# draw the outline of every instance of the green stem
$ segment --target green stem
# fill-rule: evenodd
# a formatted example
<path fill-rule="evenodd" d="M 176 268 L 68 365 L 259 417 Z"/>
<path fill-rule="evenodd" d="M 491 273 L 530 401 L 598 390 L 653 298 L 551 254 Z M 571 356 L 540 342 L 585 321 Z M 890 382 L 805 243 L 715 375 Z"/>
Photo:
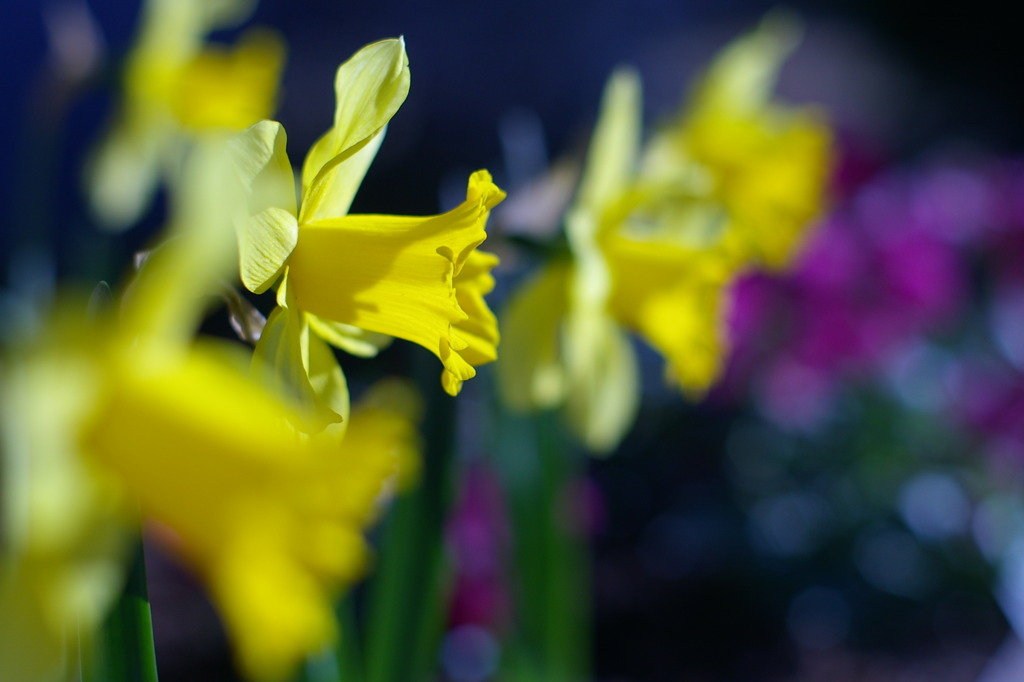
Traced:
<path fill-rule="evenodd" d="M 145 563 L 141 538 L 137 545 L 124 589 L 114 607 L 107 617 L 91 646 L 83 657 L 82 674 L 83 682 L 157 682 L 158 678 L 150 606 L 147 593 Z"/>
<path fill-rule="evenodd" d="M 512 573 L 515 609 L 515 633 L 505 659 L 508 679 L 548 682 L 577 682 L 587 679 L 589 640 L 588 617 L 589 573 L 586 541 L 574 524 L 572 507 L 567 503 L 572 487 L 581 481 L 586 461 L 579 451 L 565 440 L 555 414 L 542 414 L 532 419 L 500 414 L 494 449 L 497 467 L 501 474 L 512 528 L 513 558 Z"/>
<path fill-rule="evenodd" d="M 359 636 L 355 614 L 353 597 L 350 595 L 343 600 L 336 610 L 337 616 L 341 631 L 341 637 L 336 646 L 335 652 L 340 682 L 365 682 L 365 673 L 361 649 L 359 643 Z"/>
<path fill-rule="evenodd" d="M 415 374 L 427 406 L 423 431 L 425 447 L 421 477 L 415 488 L 398 498 L 383 529 L 378 568 L 369 589 L 366 653 L 366 682 L 413 682 L 435 679 L 438 644 L 443 630 L 447 589 L 447 561 L 444 546 L 444 528 L 451 499 L 455 475 L 454 442 L 455 403 L 439 389 L 436 364 L 431 356 L 429 368 L 418 363 Z"/>

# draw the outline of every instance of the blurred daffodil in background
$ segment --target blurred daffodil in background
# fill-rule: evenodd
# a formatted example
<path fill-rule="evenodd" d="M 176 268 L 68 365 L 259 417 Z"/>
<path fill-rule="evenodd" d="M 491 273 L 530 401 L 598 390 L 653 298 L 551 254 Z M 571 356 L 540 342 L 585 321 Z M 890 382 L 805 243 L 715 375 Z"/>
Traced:
<path fill-rule="evenodd" d="M 409 88 L 408 60 L 402 39 L 391 39 L 366 46 L 337 69 L 334 125 L 311 148 L 302 167 L 301 198 L 296 201 L 292 168 L 285 151 L 285 130 L 278 122 L 262 121 L 247 130 L 232 144 L 240 174 L 250 191 L 249 216 L 238 228 L 241 282 L 257 294 L 280 282 L 277 292 L 278 309 L 272 313 L 257 350 L 299 394 L 318 401 L 326 421 L 345 416 L 309 382 L 315 382 L 310 360 L 323 340 L 357 355 L 373 355 L 391 336 L 413 341 L 433 352 L 443 363 L 442 385 L 449 394 L 457 395 L 463 381 L 475 375 L 475 366 L 495 360 L 498 337 L 497 324 L 483 297 L 494 287 L 490 272 L 498 258 L 476 248 L 486 239 L 485 226 L 491 209 L 505 196 L 485 170 L 470 175 L 465 202 L 444 214 L 426 217 L 347 214 L 354 196 L 383 139 L 385 126 L 405 99 Z"/>
<path fill-rule="evenodd" d="M 230 47 L 207 41 L 251 16 L 256 0 L 145 0 L 137 42 L 125 58 L 117 109 L 86 167 L 89 203 L 102 227 L 121 229 L 143 221 L 158 186 L 167 187 L 166 230 L 114 295 L 86 300 L 62 279 L 51 301 L 15 301 L 28 312 L 0 340 L 0 681 L 157 679 L 141 539 L 158 542 L 190 570 L 220 616 L 241 675 L 256 682 L 430 679 L 442 667 L 455 680 L 465 641 L 481 650 L 480 675 L 585 680 L 592 613 L 587 548 L 602 521 L 585 470 L 601 466 L 583 455 L 616 450 L 639 415 L 642 393 L 639 339 L 663 359 L 667 383 L 696 400 L 716 382 L 729 349 L 724 320 L 737 278 L 752 269 L 785 270 L 795 261 L 824 203 L 831 135 L 817 111 L 783 104 L 773 96 L 778 73 L 800 36 L 795 21 L 780 13 L 726 47 L 697 82 L 682 108 L 646 136 L 639 74 L 621 67 L 609 77 L 579 180 L 553 166 L 554 201 L 534 210 L 562 228 L 540 268 L 509 298 L 501 330 L 487 302 L 499 257 L 482 249 L 491 212 L 506 196 L 486 170 L 473 171 L 443 213 L 421 216 L 349 213 L 355 196 L 410 88 L 409 60 L 402 37 L 367 44 L 335 69 L 333 122 L 293 170 L 284 126 L 273 117 L 285 51 L 282 39 L 268 30 L 245 30 Z M 336 350 L 371 358 L 396 337 L 423 346 L 441 360 L 441 389 L 455 397 L 479 367 L 498 359 L 499 335 L 504 343 L 497 375 L 503 402 L 472 403 L 473 424 L 459 423 L 468 410 L 439 394 L 434 370 L 413 373 L 438 399 L 425 401 L 402 381 L 358 382 L 352 396 Z M 445 527 L 466 464 L 496 472 L 495 486 L 482 489 L 503 512 L 467 511 L 462 534 L 491 556 L 450 556 Z M 474 560 L 497 606 L 488 618 L 441 640 L 451 615 L 453 571 L 471 576 Z M 239 337 L 254 348 L 199 333 L 217 328 L 207 312 L 223 299 Z M 57 266 L 71 272 L 120 240 L 108 234 Z M 413 484 L 378 533 L 367 534 L 394 497 Z M 514 411 L 561 410 L 573 438 L 553 415 L 513 416 Z M 348 600 L 350 592 L 380 554 L 377 575 Z"/>
<path fill-rule="evenodd" d="M 614 285 L 611 271 L 602 247 L 603 236 L 612 226 L 608 218 L 617 198 L 625 194 L 634 173 L 640 138 L 640 83 L 634 72 L 621 71 L 614 74 L 606 90 L 601 113 L 575 203 L 566 213 L 566 232 L 572 258 L 555 260 L 518 292 L 508 306 L 502 325 L 505 333 L 503 356 L 498 368 L 505 399 L 514 408 L 565 406 L 571 425 L 589 447 L 600 450 L 609 449 L 632 423 L 638 403 L 639 389 L 635 355 L 624 330 L 612 316 L 609 305 Z"/>
<path fill-rule="evenodd" d="M 666 377 L 690 396 L 700 396 L 719 375 L 725 352 L 723 312 L 731 282 L 746 268 L 762 266 L 777 268 L 787 265 L 822 206 L 829 163 L 829 130 L 815 113 L 781 105 L 770 98 L 781 63 L 795 45 L 796 28 L 791 18 L 772 14 L 757 30 L 727 46 L 702 78 L 687 107 L 641 147 L 642 102 L 638 75 L 619 69 L 609 81 L 577 195 L 564 217 L 568 253 L 557 257 L 512 297 L 504 316 L 504 352 L 498 369 L 503 398 L 515 410 L 563 407 L 571 428 L 592 451 L 612 451 L 632 424 L 640 400 L 637 361 L 626 331 L 634 332 L 666 359 Z"/>
<path fill-rule="evenodd" d="M 102 225 L 119 230 L 129 226 L 140 218 L 161 179 L 173 185 L 189 141 L 208 131 L 235 132 L 271 115 L 276 107 L 279 81 L 284 59 L 284 41 L 270 29 L 248 29 L 232 47 L 206 42 L 209 33 L 241 23 L 252 11 L 256 0 L 148 0 L 143 6 L 137 42 L 127 55 L 123 69 L 123 95 L 109 129 L 100 143 L 86 172 L 86 188 L 94 213 Z"/>
<path fill-rule="evenodd" d="M 368 556 L 361 532 L 375 517 L 383 497 L 415 467 L 417 449 L 413 416 L 380 397 L 351 415 L 346 433 L 307 434 L 305 408 L 251 377 L 238 347 L 191 339 L 209 297 L 216 295 L 236 256 L 232 226 L 244 204 L 227 149 L 219 139 L 200 143 L 189 156 L 167 239 L 153 251 L 125 293 L 119 310 L 86 315 L 70 302 L 3 359 L 0 409 L 3 425 L 4 482 L 0 582 L 0 639 L 5 679 L 46 680 L 78 662 L 79 640 L 88 651 L 93 633 L 122 587 L 125 560 L 140 518 L 160 525 L 173 548 L 206 585 L 234 643 L 241 668 L 252 680 L 284 680 L 304 656 L 320 650 L 336 633 L 333 603 L 340 590 L 364 573 Z"/>
<path fill-rule="evenodd" d="M 646 149 L 632 203 L 633 217 L 692 244 L 731 253 L 736 262 L 777 269 L 786 267 L 799 251 L 813 222 L 823 211 L 831 159 L 831 134 L 820 112 L 814 108 L 790 106 L 772 98 L 781 67 L 798 43 L 802 29 L 796 17 L 777 10 L 766 17 L 759 28 L 727 45 L 694 88 L 681 111 L 655 132 Z"/>

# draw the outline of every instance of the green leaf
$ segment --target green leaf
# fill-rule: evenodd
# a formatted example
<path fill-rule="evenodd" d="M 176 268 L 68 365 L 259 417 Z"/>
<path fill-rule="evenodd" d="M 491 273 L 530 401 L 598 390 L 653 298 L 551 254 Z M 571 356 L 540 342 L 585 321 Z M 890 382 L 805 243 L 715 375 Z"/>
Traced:
<path fill-rule="evenodd" d="M 150 607 L 146 583 L 145 563 L 141 539 L 137 547 L 127 582 L 119 599 L 103 624 L 95 642 L 83 655 L 82 670 L 82 682 L 157 682 L 158 678 Z"/>
<path fill-rule="evenodd" d="M 427 405 L 423 434 L 426 447 L 421 478 L 416 488 L 398 498 L 384 527 L 378 569 L 369 587 L 366 657 L 366 682 L 417 682 L 437 679 L 437 654 L 446 612 L 448 589 L 448 571 L 443 532 L 452 496 L 455 472 L 454 433 L 455 410 L 453 400 L 440 393 L 433 358 L 425 355 L 416 367 L 416 379 Z"/>
<path fill-rule="evenodd" d="M 562 682 L 588 679 L 589 629 L 588 621 L 589 573 L 586 541 L 566 516 L 573 508 L 565 503 L 585 472 L 586 458 L 568 442 L 554 412 L 544 412 L 532 418 L 518 417 L 498 412 L 492 447 L 494 464 L 500 474 L 513 536 L 511 571 L 514 609 L 514 629 L 505 645 L 501 678 L 521 682 Z"/>

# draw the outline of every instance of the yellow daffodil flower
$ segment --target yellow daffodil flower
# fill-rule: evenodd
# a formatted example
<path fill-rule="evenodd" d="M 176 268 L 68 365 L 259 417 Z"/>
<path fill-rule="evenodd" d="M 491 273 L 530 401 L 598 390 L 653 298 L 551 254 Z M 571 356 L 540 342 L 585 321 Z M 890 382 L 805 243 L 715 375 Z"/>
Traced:
<path fill-rule="evenodd" d="M 604 249 L 617 284 L 611 301 L 618 319 L 641 335 L 668 360 L 668 376 L 690 395 L 700 395 L 717 377 L 726 351 L 721 321 L 728 283 L 742 270 L 754 267 L 783 268 L 791 261 L 823 205 L 829 164 L 830 133 L 815 112 L 785 106 L 772 100 L 772 90 L 782 63 L 796 45 L 799 27 L 788 15 L 772 14 L 756 30 L 727 46 L 705 74 L 679 121 L 656 134 L 646 148 L 640 172 L 618 210 L 623 215 L 619 230 L 609 233 Z"/>
<path fill-rule="evenodd" d="M 318 337 L 355 354 L 370 355 L 390 336 L 416 342 L 436 354 L 443 363 L 442 385 L 449 394 L 457 395 L 463 381 L 475 375 L 475 366 L 495 360 L 498 337 L 496 320 L 482 297 L 494 287 L 490 272 L 498 258 L 476 248 L 486 239 L 485 226 L 490 210 L 505 196 L 484 170 L 470 176 L 465 202 L 444 214 L 426 217 L 347 214 L 353 197 L 383 138 L 385 126 L 407 96 L 409 85 L 408 59 L 401 38 L 369 44 L 338 68 L 335 84 L 337 103 L 333 127 L 311 148 L 302 167 L 301 198 L 296 202 L 291 166 L 285 151 L 285 131 L 279 123 L 263 120 L 233 141 L 240 176 L 250 189 L 250 216 L 238 229 L 241 280 L 248 289 L 259 294 L 279 280 L 278 303 L 292 312 L 274 311 L 281 321 L 261 337 L 260 344 L 294 348 L 286 354 L 293 369 L 281 368 L 289 376 L 301 374 L 295 359 L 309 355 L 301 340 Z M 286 339 L 301 339 L 297 345 Z"/>
<path fill-rule="evenodd" d="M 253 680 L 284 680 L 305 655 L 320 650 L 334 634 L 333 602 L 339 591 L 361 575 L 368 561 L 362 530 L 374 519 L 380 500 L 417 455 L 411 418 L 377 404 L 353 411 L 343 439 L 335 432 L 306 433 L 306 410 L 249 376 L 245 359 L 227 347 L 190 340 L 203 306 L 234 257 L 233 206 L 243 207 L 232 199 L 228 154 L 220 147 L 195 149 L 179 198 L 172 237 L 153 252 L 124 296 L 118 314 L 90 320 L 65 309 L 30 342 L 0 362 L 0 422 L 3 426 L 4 486 L 0 559 L 0 646 L 5 666 L 19 680 L 51 679 L 66 661 L 75 664 L 74 644 L 98 624 L 123 581 L 121 565 L 130 530 L 141 516 L 158 524 L 206 585 L 234 643 L 241 668 Z"/>
<path fill-rule="evenodd" d="M 622 70 L 613 75 L 606 89 L 602 109 L 577 197 L 566 218 L 566 230 L 572 257 L 568 262 L 554 262 L 520 290 L 509 304 L 501 326 L 505 331 L 503 357 L 497 368 L 504 399 L 514 410 L 562 406 L 575 433 L 595 452 L 612 450 L 632 423 L 638 406 L 639 386 L 635 355 L 623 328 L 614 318 L 610 303 L 615 285 L 602 245 L 620 197 L 627 192 L 638 153 L 641 120 L 639 79 L 633 72 Z"/>
<path fill-rule="evenodd" d="M 789 261 L 822 203 L 827 167 L 828 132 L 812 113 L 790 110 L 769 100 L 781 61 L 792 48 L 792 26 L 782 17 L 771 17 L 758 30 L 728 46 L 698 87 L 694 103 L 676 124 L 658 133 L 639 154 L 641 106 L 639 82 L 634 73 L 620 70 L 609 82 L 577 197 L 565 219 L 570 258 L 551 263 L 511 299 L 503 319 L 504 349 L 499 375 L 503 398 L 511 407 L 524 410 L 562 406 L 574 431 L 592 451 L 605 452 L 616 446 L 634 421 L 638 397 L 636 361 L 624 330 L 633 331 L 666 359 L 666 377 L 690 396 L 701 395 L 719 375 L 725 351 L 722 317 L 728 286 L 740 270 L 757 265 L 782 267 Z"/>
<path fill-rule="evenodd" d="M 701 250 L 664 239 L 630 236 L 626 231 L 606 236 L 604 251 L 614 284 L 609 304 L 616 320 L 636 333 L 666 359 L 666 378 L 692 397 L 700 396 L 718 376 L 725 353 L 724 332 L 721 319 L 727 287 L 737 272 L 727 257 L 712 250 Z"/>
<path fill-rule="evenodd" d="M 78 456 L 77 434 L 90 407 L 91 391 L 100 369 L 67 352 L 57 354 L 33 353 L 29 358 L 13 352 L 0 356 L 0 484 L 0 662 L 0 679 L 4 682 L 29 682 L 67 678 L 60 674 L 77 664 L 78 629 L 87 634 L 102 620 L 124 581 L 124 567 L 129 551 L 129 523 L 122 513 L 124 501 L 117 486 L 91 474 L 89 463 Z"/>
<path fill-rule="evenodd" d="M 178 174 L 188 139 L 210 130 L 238 131 L 272 114 L 276 106 L 277 91 L 284 54 L 283 40 L 275 33 L 265 29 L 246 31 L 234 47 L 203 43 L 210 32 L 241 22 L 251 12 L 256 0 L 148 0 L 143 7 L 138 41 L 127 57 L 124 72 L 123 97 L 112 125 L 97 150 L 87 171 L 86 184 L 93 211 L 104 226 L 119 229 L 129 226 L 138 219 L 149 202 L 161 175 L 171 183 Z"/>
<path fill-rule="evenodd" d="M 336 635 L 332 606 L 339 592 L 364 574 L 369 554 L 361 532 L 375 518 L 380 498 L 397 478 L 400 463 L 413 457 L 414 430 L 405 417 L 376 408 L 352 413 L 343 441 L 333 438 L 308 438 L 294 428 L 304 417 L 274 394 L 262 390 L 243 373 L 197 348 L 177 363 L 149 367 L 105 365 L 106 379 L 101 401 L 83 434 L 83 445 L 91 461 L 137 499 L 143 514 L 173 532 L 175 548 L 202 578 L 224 620 L 242 668 L 251 679 L 284 680 L 304 656 L 319 650 Z"/>
<path fill-rule="evenodd" d="M 809 227 L 823 208 L 830 161 L 830 134 L 820 115 L 811 108 L 790 107 L 772 99 L 772 92 L 782 65 L 799 41 L 799 26 L 792 16 L 773 13 L 754 31 L 727 46 L 704 75 L 680 116 L 651 139 L 639 185 L 648 196 L 643 212 L 661 214 L 654 219 L 677 230 L 679 225 L 707 240 L 720 240 L 719 249 L 731 251 L 736 258 L 774 269 L 785 267 L 797 252 Z"/>

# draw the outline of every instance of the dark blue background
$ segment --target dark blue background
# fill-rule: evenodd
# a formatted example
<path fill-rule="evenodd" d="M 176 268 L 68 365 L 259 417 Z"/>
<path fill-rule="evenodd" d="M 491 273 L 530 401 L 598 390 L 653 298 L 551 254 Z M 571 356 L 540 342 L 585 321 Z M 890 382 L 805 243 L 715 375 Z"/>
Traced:
<path fill-rule="evenodd" d="M 314 0 L 263 0 L 252 22 L 273 26 L 285 34 L 290 50 L 279 117 L 288 129 L 293 163 L 298 165 L 306 148 L 329 124 L 333 104 L 332 75 L 336 65 L 365 43 L 387 36 L 405 35 L 411 62 L 413 88 L 356 203 L 357 211 L 428 213 L 438 209 L 438 188 L 448 174 L 488 166 L 503 181 L 498 123 L 510 111 L 525 109 L 539 116 L 551 152 L 562 152 L 581 139 L 594 117 L 603 82 L 614 65 L 631 62 L 644 75 L 647 115 L 665 114 L 679 100 L 694 69 L 726 40 L 752 25 L 771 4 L 758 0 L 672 2 L 668 0 L 482 3 L 472 1 L 349 3 Z M 865 126 L 889 154 L 906 157 L 948 136 L 968 137 L 999 149 L 1018 149 L 1022 143 L 1021 51 L 1012 49 L 1015 25 L 1001 4 L 986 0 L 962 6 L 880 2 L 796 3 L 809 25 L 807 43 L 782 88 L 800 98 L 824 101 L 842 127 Z M 81 259 L 80 229 L 94 238 L 81 209 L 78 170 L 83 153 L 105 119 L 119 55 L 129 46 L 139 3 L 127 0 L 93 0 L 89 3 L 108 45 L 107 70 L 61 107 L 45 84 L 46 44 L 41 2 L 3 0 L 3 38 L 0 42 L 3 138 L 0 142 L 0 214 L 4 223 L 0 245 L 6 253 L 38 231 L 52 236 L 38 239 L 43 244 L 56 242 L 61 273 L 71 255 Z M 870 82 L 893 78 L 869 100 Z M 865 121 L 863 111 L 874 108 L 885 121 Z M 868 61 L 868 70 L 849 67 L 852 48 L 854 60 Z"/>

